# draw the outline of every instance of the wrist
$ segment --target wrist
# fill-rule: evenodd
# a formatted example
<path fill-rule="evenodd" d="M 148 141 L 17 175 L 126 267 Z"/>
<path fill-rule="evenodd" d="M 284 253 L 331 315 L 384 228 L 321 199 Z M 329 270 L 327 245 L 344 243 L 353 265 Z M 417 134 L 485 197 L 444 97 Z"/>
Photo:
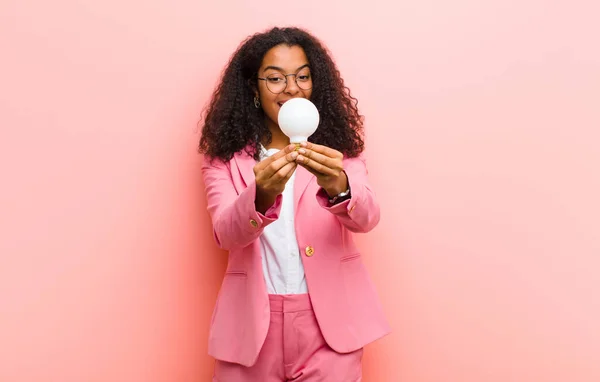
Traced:
<path fill-rule="evenodd" d="M 332 197 L 328 197 L 330 198 L 328 200 L 331 205 L 334 205 L 344 201 L 350 198 L 351 196 L 351 191 L 349 187 L 348 189 Z"/>
<path fill-rule="evenodd" d="M 331 187 L 329 188 L 324 188 L 325 191 L 327 195 L 330 199 L 337 196 L 341 193 L 345 192 L 348 189 L 343 189 L 339 187 Z"/>
<path fill-rule="evenodd" d="M 349 190 L 349 184 L 347 176 L 344 170 L 338 179 L 337 183 L 327 187 L 323 187 L 329 197 L 329 198 L 333 198 L 337 196 L 342 193 L 344 193 Z"/>
<path fill-rule="evenodd" d="M 255 209 L 262 214 L 265 214 L 268 209 L 275 203 L 276 197 L 276 196 L 269 195 L 261 191 L 257 188 L 257 190 L 255 198 Z"/>

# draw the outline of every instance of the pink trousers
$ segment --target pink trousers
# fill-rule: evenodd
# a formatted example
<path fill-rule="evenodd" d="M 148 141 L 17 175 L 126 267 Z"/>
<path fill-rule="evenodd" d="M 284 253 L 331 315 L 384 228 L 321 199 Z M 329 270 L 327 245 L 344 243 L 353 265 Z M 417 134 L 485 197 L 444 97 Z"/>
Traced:
<path fill-rule="evenodd" d="M 237 364 L 216 360 L 213 382 L 282 382 L 286 381 L 303 382 L 360 382 L 362 378 L 362 349 L 346 354 L 337 353 L 327 345 L 319 329 L 308 294 L 297 295 L 269 295 L 271 311 L 270 324 L 267 336 L 256 363 L 251 367 L 247 367 Z"/>

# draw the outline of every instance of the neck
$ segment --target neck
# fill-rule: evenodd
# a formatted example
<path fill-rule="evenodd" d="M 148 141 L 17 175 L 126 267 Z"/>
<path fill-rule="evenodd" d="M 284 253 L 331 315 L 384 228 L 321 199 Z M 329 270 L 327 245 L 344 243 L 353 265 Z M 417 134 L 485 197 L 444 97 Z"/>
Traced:
<path fill-rule="evenodd" d="M 273 148 L 278 149 L 282 149 L 286 147 L 290 142 L 289 138 L 282 132 L 279 126 L 268 120 L 267 124 L 272 136 L 271 142 L 268 144 L 263 143 L 266 149 L 271 149 Z"/>

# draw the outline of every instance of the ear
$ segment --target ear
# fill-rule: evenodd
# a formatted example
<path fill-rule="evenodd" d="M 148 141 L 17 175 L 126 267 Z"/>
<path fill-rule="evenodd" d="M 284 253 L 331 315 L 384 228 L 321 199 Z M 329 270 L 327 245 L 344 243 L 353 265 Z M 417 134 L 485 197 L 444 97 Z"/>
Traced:
<path fill-rule="evenodd" d="M 248 81 L 248 85 L 249 85 L 255 97 L 259 97 L 260 99 L 260 95 L 258 89 L 258 85 L 256 82 L 249 79 Z"/>

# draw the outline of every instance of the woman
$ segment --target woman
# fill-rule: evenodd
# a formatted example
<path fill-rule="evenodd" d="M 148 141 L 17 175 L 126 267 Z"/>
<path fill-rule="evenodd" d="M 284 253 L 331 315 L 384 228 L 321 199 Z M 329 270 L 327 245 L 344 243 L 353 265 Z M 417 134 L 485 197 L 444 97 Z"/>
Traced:
<path fill-rule="evenodd" d="M 225 382 L 317 381 L 338 382 L 361 381 L 362 347 L 391 331 L 351 234 L 370 231 L 379 221 L 379 207 L 367 182 L 367 171 L 361 154 L 364 148 L 362 118 L 332 59 L 321 43 L 307 32 L 297 28 L 275 28 L 247 38 L 233 55 L 206 111 L 199 148 L 205 156 L 202 170 L 215 240 L 220 247 L 229 251 L 228 265 L 212 318 L 209 339 L 209 353 L 216 358 L 214 381 Z M 297 150 L 277 125 L 278 112 L 283 102 L 298 97 L 310 99 L 320 112 L 320 125 L 315 133 Z"/>

